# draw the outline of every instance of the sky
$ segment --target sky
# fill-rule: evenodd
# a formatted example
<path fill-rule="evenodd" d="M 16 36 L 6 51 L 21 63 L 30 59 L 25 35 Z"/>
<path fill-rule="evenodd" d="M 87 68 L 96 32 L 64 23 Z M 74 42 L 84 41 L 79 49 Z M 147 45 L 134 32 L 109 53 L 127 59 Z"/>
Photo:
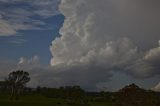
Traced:
<path fill-rule="evenodd" d="M 142 1 L 134 0 L 100 0 L 102 1 L 94 0 L 0 0 L 0 79 L 4 79 L 10 71 L 21 69 L 29 72 L 32 80 L 27 85 L 33 87 L 40 86 L 55 87 L 71 85 L 78 85 L 87 90 L 107 90 L 114 91 L 128 84 L 133 83 L 147 89 L 152 89 L 156 91 L 160 91 L 160 26 L 159 1 L 154 0 L 150 1 L 140 0 Z"/>

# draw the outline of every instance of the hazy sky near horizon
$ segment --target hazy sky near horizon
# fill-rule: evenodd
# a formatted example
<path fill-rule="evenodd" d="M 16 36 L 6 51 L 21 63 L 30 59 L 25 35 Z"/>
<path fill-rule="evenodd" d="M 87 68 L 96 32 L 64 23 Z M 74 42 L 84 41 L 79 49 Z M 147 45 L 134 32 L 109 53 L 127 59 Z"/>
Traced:
<path fill-rule="evenodd" d="M 103 90 L 107 88 L 109 90 L 116 90 L 130 83 L 135 83 L 145 88 L 155 88 L 155 90 L 160 90 L 160 77 L 160 21 L 159 6 L 160 2 L 155 0 L 150 1 L 140 0 L 142 1 L 134 0 L 57 0 L 0 0 L 0 78 L 3 79 L 11 70 L 22 69 L 29 71 L 32 81 L 28 84 L 34 87 L 39 85 L 43 86 L 54 87 L 69 85 L 79 85 L 88 90 Z"/>

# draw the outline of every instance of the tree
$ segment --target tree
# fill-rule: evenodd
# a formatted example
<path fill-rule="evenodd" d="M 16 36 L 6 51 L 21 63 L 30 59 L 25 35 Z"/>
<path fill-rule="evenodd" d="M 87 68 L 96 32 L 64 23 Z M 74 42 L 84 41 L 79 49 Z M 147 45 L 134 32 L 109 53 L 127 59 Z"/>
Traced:
<path fill-rule="evenodd" d="M 7 84 L 10 89 L 11 93 L 11 97 L 9 98 L 14 99 L 18 99 L 21 91 L 24 87 L 26 84 L 26 83 L 30 81 L 29 73 L 22 70 L 16 70 L 18 71 L 14 71 L 10 73 L 9 72 L 8 78 L 5 79 L 5 80 Z"/>

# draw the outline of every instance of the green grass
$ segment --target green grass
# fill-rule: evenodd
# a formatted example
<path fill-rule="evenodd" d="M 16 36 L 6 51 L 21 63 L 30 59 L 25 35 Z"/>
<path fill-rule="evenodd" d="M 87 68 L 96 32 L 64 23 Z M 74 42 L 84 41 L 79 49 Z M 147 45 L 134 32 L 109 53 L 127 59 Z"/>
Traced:
<path fill-rule="evenodd" d="M 12 101 L 14 100 L 9 100 L 8 97 L 10 96 L 4 96 L 0 95 L 0 106 L 78 106 L 74 104 L 69 104 L 66 102 L 67 101 L 63 99 L 49 98 L 39 95 L 30 95 L 21 97 L 20 100 L 15 101 L 17 100 Z M 90 104 L 89 102 L 90 106 L 113 106 L 112 103 L 102 102 L 90 102 Z"/>
<path fill-rule="evenodd" d="M 90 106 L 113 106 L 113 104 L 112 103 L 102 102 L 95 102 L 90 104 L 92 105 Z"/>

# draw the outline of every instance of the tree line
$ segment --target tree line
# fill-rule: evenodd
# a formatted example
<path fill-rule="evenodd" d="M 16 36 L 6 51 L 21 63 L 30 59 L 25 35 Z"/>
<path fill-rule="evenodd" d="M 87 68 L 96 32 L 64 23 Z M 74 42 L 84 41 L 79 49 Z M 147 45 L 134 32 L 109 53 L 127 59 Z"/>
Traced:
<path fill-rule="evenodd" d="M 105 91 L 95 92 L 88 92 L 84 90 L 79 86 L 68 86 L 56 88 L 50 88 L 37 86 L 39 87 L 35 88 L 26 87 L 26 85 L 31 79 L 28 72 L 22 70 L 18 70 L 16 71 L 10 72 L 4 81 L 0 81 L 0 94 L 3 94 L 8 95 L 9 93 L 9 99 L 14 100 L 18 100 L 22 94 L 23 96 L 28 95 L 40 95 L 49 98 L 58 98 L 64 100 L 66 100 L 68 104 L 74 105 L 77 103 L 82 105 L 85 106 L 89 106 L 89 103 L 92 102 L 104 102 L 115 103 L 116 105 L 117 106 L 130 106 L 128 105 L 137 106 L 160 106 L 160 93 L 149 90 L 146 90 L 138 87 L 137 85 L 133 84 L 127 86 L 120 90 L 116 92 L 109 92 Z"/>

